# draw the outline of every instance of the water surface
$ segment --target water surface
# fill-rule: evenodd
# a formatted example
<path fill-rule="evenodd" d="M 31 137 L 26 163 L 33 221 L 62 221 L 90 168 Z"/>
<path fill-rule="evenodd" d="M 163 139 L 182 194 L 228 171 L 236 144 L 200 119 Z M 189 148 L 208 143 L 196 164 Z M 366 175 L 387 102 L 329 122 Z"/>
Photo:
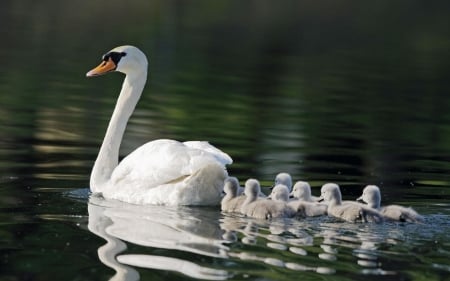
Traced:
<path fill-rule="evenodd" d="M 281 5 L 266 1 L 234 1 L 185 3 L 180 1 L 78 1 L 3 1 L 0 13 L 0 172 L 0 280 L 158 280 L 292 280 L 299 277 L 309 280 L 445 280 L 449 273 L 450 158 L 450 102 L 448 79 L 449 68 L 448 3 L 415 1 L 361 3 L 357 1 L 331 2 L 290 1 Z M 243 182 L 250 177 L 260 179 L 266 193 L 278 171 L 290 172 L 295 180 L 308 180 L 317 196 L 322 184 L 332 182 L 340 183 L 345 199 L 356 199 L 366 184 L 378 184 L 382 190 L 384 203 L 410 205 L 425 216 L 425 225 L 388 223 L 380 225 L 342 223 L 329 218 L 261 221 L 220 213 L 217 208 L 168 208 L 152 206 L 135 206 L 88 196 L 89 175 L 114 105 L 123 77 L 117 73 L 88 80 L 84 74 L 98 63 L 103 53 L 120 44 L 136 44 L 149 55 L 149 83 L 129 123 L 121 149 L 122 157 L 150 139 L 207 140 L 231 155 L 235 161 L 227 170 Z"/>

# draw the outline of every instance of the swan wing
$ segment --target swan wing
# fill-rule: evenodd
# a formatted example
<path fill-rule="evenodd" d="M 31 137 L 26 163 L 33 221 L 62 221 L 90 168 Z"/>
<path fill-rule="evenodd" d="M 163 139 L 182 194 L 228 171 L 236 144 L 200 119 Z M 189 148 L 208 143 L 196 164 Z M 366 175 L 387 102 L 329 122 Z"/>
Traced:
<path fill-rule="evenodd" d="M 133 185 L 136 189 L 141 188 L 150 189 L 158 186 L 179 181 L 194 174 L 205 167 L 212 164 L 220 164 L 224 167 L 226 163 L 231 163 L 231 158 L 226 154 L 206 142 L 193 142 L 183 143 L 176 141 L 163 139 L 149 142 L 138 148 L 122 160 L 116 168 L 111 176 L 111 180 L 114 185 L 126 184 L 128 186 Z"/>
<path fill-rule="evenodd" d="M 231 157 L 227 154 L 223 152 L 207 142 L 208 141 L 188 141 L 182 143 L 188 147 L 196 149 L 210 153 L 220 162 L 224 165 L 231 164 L 232 164 L 233 161 Z"/>

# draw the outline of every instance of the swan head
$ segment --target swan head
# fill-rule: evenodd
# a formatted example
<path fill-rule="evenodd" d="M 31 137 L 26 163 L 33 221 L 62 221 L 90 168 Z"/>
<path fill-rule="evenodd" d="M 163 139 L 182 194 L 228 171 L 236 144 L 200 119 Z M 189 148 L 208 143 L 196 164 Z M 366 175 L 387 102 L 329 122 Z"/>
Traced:
<path fill-rule="evenodd" d="M 321 195 L 319 199 L 329 203 L 340 204 L 342 201 L 342 197 L 339 186 L 337 184 L 333 183 L 327 183 L 322 186 L 321 191 Z"/>
<path fill-rule="evenodd" d="M 144 53 L 136 47 L 128 45 L 120 46 L 113 49 L 106 53 L 102 58 L 102 62 L 98 66 L 91 70 L 85 75 L 88 77 L 99 76 L 107 73 L 115 71 L 123 73 L 127 75 L 139 74 L 147 72 L 148 62 L 146 57 Z"/>
<path fill-rule="evenodd" d="M 381 202 L 381 195 L 378 186 L 374 185 L 368 185 L 364 188 L 362 196 L 361 196 L 356 200 L 361 200 L 368 204 L 370 207 L 379 209 Z"/>
<path fill-rule="evenodd" d="M 302 181 L 297 181 L 294 186 L 290 195 L 295 198 L 301 199 L 304 200 L 310 200 L 311 196 L 311 188 L 308 182 Z"/>

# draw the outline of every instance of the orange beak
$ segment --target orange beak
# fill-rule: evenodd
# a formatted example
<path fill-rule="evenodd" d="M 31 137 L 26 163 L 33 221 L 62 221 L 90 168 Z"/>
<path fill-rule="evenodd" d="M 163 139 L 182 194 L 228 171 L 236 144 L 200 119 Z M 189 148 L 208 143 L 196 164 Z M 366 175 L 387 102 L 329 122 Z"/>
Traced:
<path fill-rule="evenodd" d="M 97 76 L 105 74 L 112 71 L 116 69 L 117 66 L 110 57 L 107 61 L 104 61 L 99 65 L 93 69 L 88 72 L 87 72 L 86 76 L 89 77 Z"/>

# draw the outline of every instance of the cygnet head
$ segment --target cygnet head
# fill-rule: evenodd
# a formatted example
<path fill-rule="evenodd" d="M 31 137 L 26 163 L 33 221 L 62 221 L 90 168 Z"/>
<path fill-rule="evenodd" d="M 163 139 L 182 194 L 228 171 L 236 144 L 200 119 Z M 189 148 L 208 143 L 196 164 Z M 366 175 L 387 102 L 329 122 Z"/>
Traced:
<path fill-rule="evenodd" d="M 279 184 L 283 184 L 284 185 L 288 188 L 289 191 L 289 193 L 292 187 L 292 179 L 290 175 L 291 174 L 285 173 L 284 172 L 276 175 L 274 185 L 275 186 Z"/>
<path fill-rule="evenodd" d="M 232 197 L 236 197 L 238 194 L 239 183 L 236 177 L 228 177 L 224 182 L 224 191 L 226 195 Z"/>
<path fill-rule="evenodd" d="M 381 195 L 378 186 L 374 185 L 368 185 L 364 188 L 362 196 L 361 196 L 356 200 L 361 200 L 368 204 L 371 208 L 379 209 L 380 208 L 381 200 Z"/>
<path fill-rule="evenodd" d="M 252 200 L 256 199 L 257 198 L 259 193 L 260 193 L 260 184 L 258 180 L 254 179 L 248 179 L 245 183 L 245 188 L 244 193 L 247 197 L 247 199 Z"/>
<path fill-rule="evenodd" d="M 295 198 L 306 201 L 311 201 L 311 188 L 308 182 L 302 181 L 297 181 L 294 186 L 290 195 Z"/>
<path fill-rule="evenodd" d="M 334 183 L 327 183 L 322 186 L 320 199 L 323 199 L 326 203 L 335 204 L 341 204 L 342 200 L 342 196 L 338 185 Z"/>
<path fill-rule="evenodd" d="M 102 58 L 102 62 L 98 66 L 91 70 L 85 75 L 88 77 L 97 76 L 105 74 L 111 72 L 115 71 L 123 73 L 131 76 L 139 74 L 144 76 L 146 79 L 146 75 L 148 64 L 147 58 L 144 53 L 136 47 L 128 45 L 120 46 L 113 49 L 106 53 Z"/>
<path fill-rule="evenodd" d="M 273 200 L 277 201 L 281 201 L 286 202 L 289 200 L 289 192 L 288 187 L 282 184 L 277 184 L 272 190 L 272 191 L 269 197 Z"/>

